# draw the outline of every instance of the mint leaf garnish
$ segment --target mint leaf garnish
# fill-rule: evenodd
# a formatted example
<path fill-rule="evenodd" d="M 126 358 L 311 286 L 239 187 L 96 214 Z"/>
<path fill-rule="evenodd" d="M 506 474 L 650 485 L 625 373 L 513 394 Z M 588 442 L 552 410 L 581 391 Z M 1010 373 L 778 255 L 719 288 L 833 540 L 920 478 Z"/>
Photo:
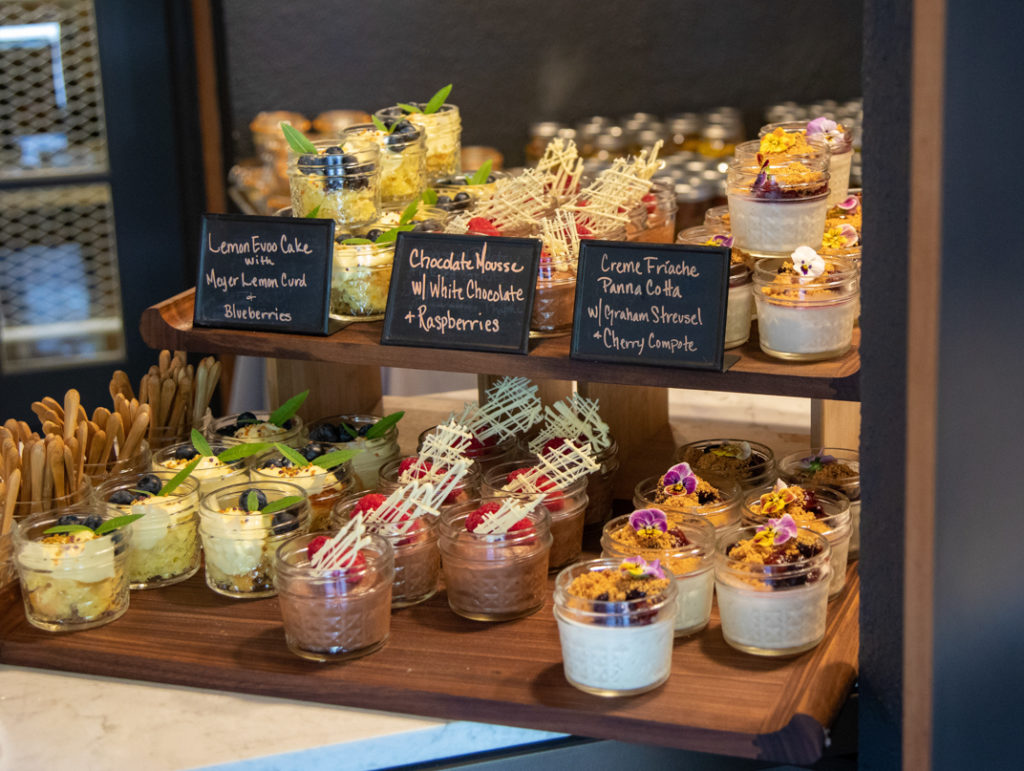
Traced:
<path fill-rule="evenodd" d="M 216 457 L 223 463 L 232 463 L 243 458 L 256 454 L 263 453 L 270 449 L 271 445 L 267 443 L 246 443 L 235 445 L 219 453 Z"/>
<path fill-rule="evenodd" d="M 286 496 L 270 503 L 259 511 L 263 514 L 270 514 L 278 512 L 304 500 L 303 496 Z"/>
<path fill-rule="evenodd" d="M 342 241 L 342 245 L 356 245 L 373 244 L 374 242 L 368 239 L 359 237 L 353 237 Z"/>
<path fill-rule="evenodd" d="M 398 224 L 403 225 L 411 223 L 417 212 L 419 205 L 419 199 L 413 201 L 403 210 Z"/>
<path fill-rule="evenodd" d="M 422 111 L 426 114 L 436 113 L 445 102 L 452 89 L 452 84 L 448 84 L 433 95 Z"/>
<path fill-rule="evenodd" d="M 352 425 L 347 423 L 343 422 L 339 424 L 339 427 L 345 430 L 349 434 L 349 439 L 343 439 L 342 442 L 350 441 L 359 438 L 358 430 Z"/>
<path fill-rule="evenodd" d="M 269 418 L 269 422 L 279 427 L 283 427 L 284 423 L 294 416 L 304 403 L 309 394 L 309 389 L 289 399 L 272 413 Z"/>
<path fill-rule="evenodd" d="M 283 122 L 279 125 L 291 149 L 296 153 L 309 154 L 317 154 L 318 152 L 314 144 L 299 131 L 289 124 Z"/>
<path fill-rule="evenodd" d="M 70 524 L 68 525 L 58 525 L 50 527 L 43 531 L 43 535 L 52 534 L 62 534 L 83 531 L 93 532 L 91 528 L 78 524 Z"/>
<path fill-rule="evenodd" d="M 421 198 L 426 205 L 430 206 L 437 205 L 438 194 L 436 190 L 427 188 L 422 194 Z"/>
<path fill-rule="evenodd" d="M 95 530 L 96 535 L 103 535 L 127 525 L 139 519 L 145 515 L 141 514 L 131 514 L 112 518 L 104 521 Z"/>
<path fill-rule="evenodd" d="M 415 227 L 412 223 L 398 226 L 387 231 L 378 237 L 375 243 L 380 244 L 392 243 L 392 242 L 396 241 L 398 233 L 403 232 L 410 231 Z"/>
<path fill-rule="evenodd" d="M 192 460 L 184 467 L 160 489 L 158 495 L 162 496 L 171 494 L 195 469 L 201 461 L 202 457 L 197 457 Z"/>
<path fill-rule="evenodd" d="M 197 430 L 193 428 L 191 431 L 191 441 L 194 448 L 203 456 L 213 456 L 214 454 L 209 444 L 204 436 Z"/>
<path fill-rule="evenodd" d="M 372 425 L 365 435 L 367 439 L 378 438 L 384 436 L 391 427 L 398 423 L 400 419 L 404 416 L 404 411 L 400 411 L 386 416 Z"/>
<path fill-rule="evenodd" d="M 467 177 L 466 181 L 468 185 L 481 185 L 486 183 L 488 177 L 491 173 L 493 164 L 491 159 L 487 159 L 471 177 Z"/>
<path fill-rule="evenodd" d="M 423 111 L 416 106 L 411 104 L 405 103 L 397 103 L 397 106 L 401 108 L 404 112 L 409 113 L 419 113 Z"/>
<path fill-rule="evenodd" d="M 275 448 L 296 467 L 303 467 L 309 464 L 308 460 L 296 450 L 279 443 L 275 443 Z"/>
<path fill-rule="evenodd" d="M 343 449 L 324 454 L 312 461 L 312 464 L 324 469 L 330 469 L 336 467 L 349 460 L 361 451 L 347 449 Z"/>
<path fill-rule="evenodd" d="M 317 206 L 304 216 L 304 218 L 318 218 L 319 213 L 322 206 L 318 204 Z"/>
<path fill-rule="evenodd" d="M 250 490 L 246 497 L 245 506 L 246 510 L 250 512 L 258 509 L 258 493 L 254 490 Z"/>
<path fill-rule="evenodd" d="M 371 120 L 374 126 L 379 130 L 386 133 L 390 134 L 391 132 L 383 121 L 375 115 L 371 115 Z"/>

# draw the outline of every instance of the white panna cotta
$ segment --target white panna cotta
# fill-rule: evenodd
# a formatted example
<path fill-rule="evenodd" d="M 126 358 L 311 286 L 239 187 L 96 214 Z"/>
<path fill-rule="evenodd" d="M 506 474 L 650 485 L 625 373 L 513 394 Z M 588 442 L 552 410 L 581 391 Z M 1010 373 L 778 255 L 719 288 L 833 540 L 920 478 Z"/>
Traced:
<path fill-rule="evenodd" d="M 823 358 L 840 355 L 850 348 L 857 308 L 854 297 L 840 298 L 833 304 L 809 307 L 782 303 L 769 299 L 759 292 L 755 296 L 761 347 L 767 352 L 783 356 L 787 354 L 816 355 Z"/>
<path fill-rule="evenodd" d="M 743 196 L 729 192 L 728 201 L 732 231 L 735 247 L 760 254 L 788 254 L 801 245 L 820 246 L 824 231 L 826 215 L 829 205 L 827 194 L 804 198 L 773 200 Z"/>

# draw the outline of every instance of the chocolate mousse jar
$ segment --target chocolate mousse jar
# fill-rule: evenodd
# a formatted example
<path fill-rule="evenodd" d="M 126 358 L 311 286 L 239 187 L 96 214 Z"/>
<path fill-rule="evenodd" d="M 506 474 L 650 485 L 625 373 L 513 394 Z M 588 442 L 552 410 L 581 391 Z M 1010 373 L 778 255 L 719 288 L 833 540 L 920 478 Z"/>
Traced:
<path fill-rule="evenodd" d="M 286 538 L 309 531 L 310 507 L 302 487 L 286 482 L 247 482 L 223 487 L 201 498 L 199 530 L 205 557 L 206 583 L 214 592 L 235 599 L 263 598 L 276 595 L 273 554 Z M 297 500 L 274 513 L 264 513 L 258 509 L 285 498 Z M 259 508 L 248 511 L 248 498 L 255 491 Z"/>
<path fill-rule="evenodd" d="M 333 219 L 337 227 L 349 229 L 370 224 L 379 217 L 381 209 L 381 174 L 380 151 L 376 143 L 357 143 L 349 142 L 342 146 L 335 140 L 322 140 L 313 143 L 318 153 L 299 154 L 290 150 L 288 168 L 291 208 L 294 217 L 307 218 Z"/>
<path fill-rule="evenodd" d="M 849 547 L 849 556 L 856 556 L 859 552 L 861 498 L 859 464 L 859 453 L 855 450 L 825 447 L 805 450 L 785 456 L 778 463 L 779 474 L 787 483 L 826 487 L 843 494 L 850 502 L 851 532 Z"/>
<path fill-rule="evenodd" d="M 272 443 L 277 442 L 297 449 L 305 444 L 305 427 L 301 418 L 296 414 L 279 426 L 269 422 L 271 413 L 267 411 L 249 411 L 217 419 L 211 422 L 206 431 L 206 437 L 212 441 L 219 441 L 228 446 L 246 443 L 268 442 Z"/>
<path fill-rule="evenodd" d="M 16 523 L 12 532 L 16 565 L 21 583 L 26 618 L 32 626 L 47 631 L 77 631 L 97 627 L 117 619 L 125 613 L 129 604 L 129 585 L 127 567 L 128 551 L 131 545 L 131 531 L 124 527 L 100 536 L 84 531 L 59 535 L 48 535 L 44 532 L 55 525 L 81 524 L 94 529 L 113 517 L 103 506 L 81 506 L 67 509 L 46 511 L 34 514 Z"/>
<path fill-rule="evenodd" d="M 543 503 L 550 515 L 550 530 L 553 541 L 549 556 L 549 570 L 554 571 L 577 560 L 581 552 L 586 509 L 589 501 L 586 493 L 587 481 L 583 478 L 563 488 L 557 488 L 543 476 L 537 486 L 546 492 Z M 509 496 L 524 500 L 531 500 L 536 495 L 526 492 L 508 491 L 506 487 L 516 488 L 509 476 L 523 470 L 530 470 L 531 461 L 512 461 L 497 465 L 484 475 L 481 491 L 482 496 L 499 498 Z"/>
<path fill-rule="evenodd" d="M 461 120 L 458 106 L 451 104 L 444 104 L 434 113 L 422 113 L 427 103 L 410 103 L 419 108 L 421 112 L 406 113 L 397 105 L 379 110 L 374 114 L 387 125 L 399 118 L 403 117 L 426 133 L 426 168 L 428 181 L 432 183 L 440 178 L 461 172 Z"/>
<path fill-rule="evenodd" d="M 398 425 L 391 425 L 381 437 L 367 438 L 366 432 L 381 420 L 380 416 L 348 414 L 323 418 L 309 424 L 309 438 L 332 451 L 350 449 L 359 452 L 350 460 L 355 487 L 371 489 L 377 485 L 380 470 L 383 466 L 399 457 Z M 354 430 L 356 435 L 352 436 L 350 429 Z"/>
<path fill-rule="evenodd" d="M 470 514 L 485 504 L 504 502 L 502 498 L 482 498 L 454 506 L 441 515 L 439 543 L 449 606 L 458 615 L 478 621 L 504 621 L 528 616 L 541 609 L 546 599 L 549 551 L 552 543 L 549 514 L 543 506 L 539 506 L 526 516 L 530 527 L 499 534 L 480 534 L 467 530 L 466 521 Z"/>
<path fill-rule="evenodd" d="M 313 533 L 291 537 L 277 547 L 274 562 L 279 601 L 287 646 L 295 655 L 308 660 L 320 662 L 345 661 L 371 654 L 384 646 L 390 633 L 392 580 L 394 573 L 393 554 L 387 542 L 379 536 L 370 536 L 370 544 L 358 552 L 363 559 L 351 568 L 341 570 L 313 571 L 307 551 L 314 538 L 330 538 L 331 533 Z"/>
<path fill-rule="evenodd" d="M 814 361 L 836 358 L 846 353 L 852 345 L 853 330 L 859 307 L 859 270 L 855 264 L 842 258 L 816 255 L 824 270 L 818 275 L 802 275 L 794 269 L 792 260 L 776 258 L 759 260 L 753 271 L 754 296 L 757 312 L 760 348 L 771 357 L 792 361 Z"/>
<path fill-rule="evenodd" d="M 642 515 L 639 519 L 634 514 L 617 517 L 605 524 L 601 539 L 602 557 L 620 560 L 638 555 L 649 562 L 657 560 L 675 576 L 677 591 L 677 612 L 674 624 L 674 634 L 678 637 L 694 634 L 704 629 L 709 622 L 712 606 L 714 583 L 714 555 L 716 531 L 706 520 L 686 515 L 666 515 L 666 531 L 645 532 Z"/>
<path fill-rule="evenodd" d="M 819 118 L 809 122 L 795 121 L 767 124 L 760 129 L 759 138 L 780 129 L 788 133 L 802 133 L 811 141 L 821 142 L 826 145 L 830 153 L 830 185 L 829 206 L 834 206 L 847 197 L 849 190 L 849 181 L 853 155 L 852 135 L 841 125 L 826 118 Z"/>
<path fill-rule="evenodd" d="M 572 328 L 577 275 L 575 263 L 568 261 L 557 261 L 542 256 L 538 269 L 535 296 L 530 325 L 530 336 L 535 338 L 560 336 L 569 334 Z"/>
<path fill-rule="evenodd" d="M 481 441 L 475 437 L 463 454 L 473 462 L 474 466 L 483 475 L 491 468 L 501 463 L 514 459 L 518 452 L 515 438 L 501 440 L 493 436 Z M 435 430 L 436 426 L 425 430 L 419 435 L 417 449 L 422 448 L 426 436 Z"/>
<path fill-rule="evenodd" d="M 821 242 L 828 205 L 829 176 L 827 159 L 802 159 L 798 161 L 769 162 L 763 169 L 756 160 L 737 159 L 730 162 L 727 179 L 731 228 L 735 247 L 759 257 L 785 255 L 802 245 L 817 247 Z"/>
<path fill-rule="evenodd" d="M 661 576 L 626 581 L 614 601 L 591 574 L 606 572 L 617 574 L 622 572 L 622 559 L 599 559 L 574 564 L 564 569 L 555 580 L 554 613 L 559 633 L 565 676 L 571 685 L 590 694 L 609 697 L 634 695 L 654 689 L 664 683 L 671 674 L 674 620 L 676 615 L 676 584 L 670 572 L 661 571 Z M 596 599 L 607 594 L 610 599 Z"/>
<path fill-rule="evenodd" d="M 634 490 L 633 503 L 637 509 L 655 508 L 664 511 L 672 519 L 691 516 L 704 520 L 717 530 L 732 526 L 740 522 L 742 515 L 743 494 L 738 483 L 724 478 L 704 477 L 707 482 L 717 489 L 717 500 L 701 504 L 686 502 L 682 496 L 665 496 L 660 481 L 661 477 L 650 477 L 638 483 Z"/>
<path fill-rule="evenodd" d="M 748 440 L 724 438 L 695 441 L 682 446 L 677 450 L 676 460 L 688 463 L 697 475 L 731 480 L 738 483 L 743 491 L 759 488 L 772 483 L 776 477 L 776 465 L 773 451 L 766 445 Z"/>
<path fill-rule="evenodd" d="M 755 527 L 728 530 L 718 536 L 715 560 L 715 586 L 723 636 L 729 645 L 744 652 L 765 656 L 786 656 L 801 653 L 818 645 L 825 635 L 830 572 L 830 548 L 826 536 L 802 529 L 798 537 L 807 556 L 800 556 L 793 561 L 768 564 L 746 561 L 739 557 L 744 546 L 758 535 Z"/>
<path fill-rule="evenodd" d="M 425 472 L 418 469 L 417 462 L 417 456 L 408 456 L 391 461 L 381 468 L 378 484 L 378 490 L 387 496 L 401 485 L 414 480 L 431 476 Z M 452 490 L 448 495 L 442 505 L 442 512 L 446 507 L 478 497 L 480 493 L 481 475 L 478 469 L 471 465 L 467 473 Z"/>

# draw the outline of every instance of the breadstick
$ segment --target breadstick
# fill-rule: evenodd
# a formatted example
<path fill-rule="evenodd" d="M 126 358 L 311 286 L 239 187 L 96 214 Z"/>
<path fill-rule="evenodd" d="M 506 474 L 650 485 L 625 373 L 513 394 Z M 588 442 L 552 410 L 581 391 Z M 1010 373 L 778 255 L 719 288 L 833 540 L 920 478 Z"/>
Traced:
<path fill-rule="evenodd" d="M 98 430 L 95 436 L 89 441 L 88 455 L 86 463 L 91 469 L 100 462 L 100 455 L 106 440 L 106 433 L 102 430 Z"/>
<path fill-rule="evenodd" d="M 98 426 L 105 426 L 107 423 L 111 414 L 110 410 L 103 407 L 97 407 L 94 411 L 91 420 Z"/>
<path fill-rule="evenodd" d="M 169 373 L 171 364 L 171 352 L 166 349 L 160 351 L 158 358 L 159 374 L 162 378 Z"/>
<path fill-rule="evenodd" d="M 128 433 L 125 443 L 123 458 L 128 458 L 136 453 L 149 425 L 151 416 L 151 410 L 150 405 L 142 405 L 138 414 Z"/>
<path fill-rule="evenodd" d="M 67 439 L 74 434 L 79 419 L 80 395 L 76 389 L 69 389 L 65 395 L 64 408 L 65 421 L 63 428 L 63 438 Z"/>
<path fill-rule="evenodd" d="M 40 441 L 33 444 L 30 451 L 31 467 L 31 495 L 30 500 L 34 501 L 38 501 L 42 500 L 45 459 L 45 447 L 44 442 Z"/>
<path fill-rule="evenodd" d="M 21 469 L 15 469 L 6 479 L 6 490 L 2 515 L 2 521 L 0 521 L 0 535 L 4 535 L 10 531 L 16 506 L 21 487 Z"/>
<path fill-rule="evenodd" d="M 168 418 L 171 412 L 176 389 L 176 383 L 174 379 L 168 378 L 161 383 L 160 405 L 159 412 L 154 413 L 153 418 L 153 424 L 160 426 L 166 426 Z"/>
<path fill-rule="evenodd" d="M 74 448 L 76 466 L 74 479 L 75 489 L 81 487 L 85 480 L 84 468 L 87 450 L 88 434 L 88 428 L 86 424 L 81 424 L 79 428 L 77 448 Z"/>
<path fill-rule="evenodd" d="M 102 470 L 109 466 L 111 460 L 112 460 L 116 437 L 116 432 L 112 432 L 108 430 L 100 433 L 105 433 L 105 439 L 99 457 L 99 461 Z"/>
<path fill-rule="evenodd" d="M 33 433 L 28 425 L 25 421 L 17 421 L 18 428 L 21 436 L 21 441 L 27 441 L 33 438 Z"/>
<path fill-rule="evenodd" d="M 62 440 L 58 439 L 47 446 L 47 465 L 53 479 L 53 490 L 55 498 L 59 499 L 65 497 L 65 484 L 64 463 L 63 459 L 64 453 L 64 445 Z"/>

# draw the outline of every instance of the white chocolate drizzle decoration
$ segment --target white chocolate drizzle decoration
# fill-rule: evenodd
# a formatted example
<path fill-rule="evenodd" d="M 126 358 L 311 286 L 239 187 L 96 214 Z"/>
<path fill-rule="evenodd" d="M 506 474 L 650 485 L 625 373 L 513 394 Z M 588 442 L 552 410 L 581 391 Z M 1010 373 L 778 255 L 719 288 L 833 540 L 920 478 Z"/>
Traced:
<path fill-rule="evenodd" d="M 581 448 L 571 442 L 566 442 L 550 449 L 538 456 L 537 464 L 524 473 L 517 476 L 504 486 L 503 490 L 510 492 L 533 493 L 545 494 L 553 491 L 550 487 L 546 490 L 540 486 L 539 481 L 542 476 L 547 478 L 554 489 L 564 489 L 590 473 L 597 471 L 600 467 L 592 453 L 590 443 L 585 443 Z"/>
<path fill-rule="evenodd" d="M 311 560 L 311 567 L 314 573 L 321 575 L 329 571 L 346 570 L 352 567 L 358 556 L 359 551 L 368 546 L 371 540 L 361 519 L 357 517 L 342 525 L 338 532 L 321 547 L 314 555 Z"/>
<path fill-rule="evenodd" d="M 375 510 L 362 512 L 354 518 L 362 519 L 370 527 L 376 529 L 386 529 L 389 533 L 404 534 L 416 525 L 416 520 L 426 514 L 440 516 L 439 508 L 450 491 L 468 469 L 468 465 L 464 460 L 461 469 L 449 469 L 444 478 L 445 483 L 443 487 L 430 483 L 411 483 L 395 489 Z"/>
<path fill-rule="evenodd" d="M 482 405 L 472 402 L 467 403 L 456 420 L 468 426 L 478 440 L 485 440 L 496 435 L 501 440 L 510 439 L 520 432 L 527 430 L 537 423 L 541 417 L 543 406 L 537 392 L 537 387 L 524 377 L 504 377 L 497 381 L 485 392 L 486 402 Z"/>
<path fill-rule="evenodd" d="M 582 191 L 580 198 L 586 203 L 567 206 L 568 210 L 576 212 L 578 221 L 594 233 L 617 224 L 629 223 L 629 213 L 651 189 L 651 176 L 664 164 L 656 158 L 664 142 L 660 140 L 650 148 L 642 150 L 636 157 L 614 159 L 611 167 L 602 172 L 592 184 Z"/>
<path fill-rule="evenodd" d="M 486 535 L 499 534 L 505 534 L 517 522 L 530 514 L 540 503 L 543 499 L 543 494 L 533 499 L 525 501 L 514 498 L 506 498 L 495 512 L 486 514 L 483 520 L 473 532 Z"/>
<path fill-rule="evenodd" d="M 572 213 L 563 209 L 559 209 L 551 216 L 543 220 L 541 224 L 541 230 L 544 247 L 553 267 L 575 273 L 577 265 L 580 246 L 580 239 L 576 226 L 576 220 Z M 546 267 L 542 262 L 541 271 Z"/>
<path fill-rule="evenodd" d="M 542 430 L 530 443 L 530 448 L 533 453 L 539 456 L 545 452 L 544 445 L 552 439 L 560 438 L 574 442 L 581 436 L 590 444 L 594 452 L 600 453 L 611 445 L 611 439 L 608 426 L 600 417 L 598 410 L 598 400 L 581 396 L 578 392 L 574 392 L 567 400 L 561 400 L 545 408 L 546 423 Z"/>
<path fill-rule="evenodd" d="M 517 230 L 537 226 L 540 219 L 551 207 L 550 197 L 547 193 L 545 183 L 546 177 L 534 169 L 527 169 L 517 176 L 500 180 L 496 185 L 495 193 L 492 197 L 479 203 L 474 216 L 484 217 L 489 220 L 501 231 Z"/>
<path fill-rule="evenodd" d="M 573 194 L 578 186 L 583 172 L 584 161 L 579 157 L 577 147 L 574 141 L 570 139 L 555 138 L 548 142 L 543 155 L 539 161 L 536 168 L 539 173 L 546 175 L 548 188 L 551 194 L 560 199 Z"/>
<path fill-rule="evenodd" d="M 425 478 L 432 481 L 447 469 L 466 459 L 465 452 L 474 437 L 472 431 L 457 420 L 451 418 L 447 421 L 439 425 L 425 437 L 416 461 L 405 471 L 401 475 L 399 481 L 403 483 Z"/>

